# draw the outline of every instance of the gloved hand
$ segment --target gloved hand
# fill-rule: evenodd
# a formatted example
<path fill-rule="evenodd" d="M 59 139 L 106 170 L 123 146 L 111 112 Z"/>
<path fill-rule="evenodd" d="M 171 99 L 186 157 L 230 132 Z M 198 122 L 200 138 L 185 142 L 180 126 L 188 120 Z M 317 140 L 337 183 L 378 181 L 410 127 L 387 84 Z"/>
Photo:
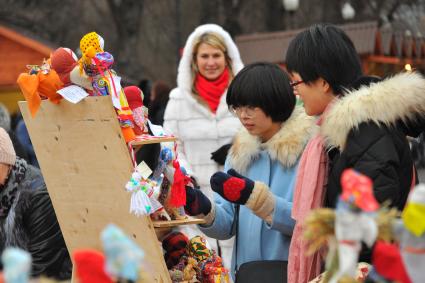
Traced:
<path fill-rule="evenodd" d="M 209 214 L 211 210 L 211 203 L 209 199 L 203 194 L 201 190 L 197 188 L 193 188 L 189 186 L 186 186 L 186 204 L 184 207 L 186 213 L 192 216 L 196 216 L 202 214 L 205 216 Z"/>
<path fill-rule="evenodd" d="M 254 188 L 255 183 L 250 179 L 243 176 L 238 173 L 233 169 L 229 169 L 228 173 L 221 172 L 217 172 L 210 177 L 210 182 L 212 190 L 218 193 L 224 198 L 229 201 L 233 203 L 244 205 L 249 198 Z"/>
<path fill-rule="evenodd" d="M 229 149 L 231 148 L 232 144 L 225 144 L 215 151 L 211 153 L 211 159 L 213 160 L 220 165 L 224 165 L 228 154 Z"/>

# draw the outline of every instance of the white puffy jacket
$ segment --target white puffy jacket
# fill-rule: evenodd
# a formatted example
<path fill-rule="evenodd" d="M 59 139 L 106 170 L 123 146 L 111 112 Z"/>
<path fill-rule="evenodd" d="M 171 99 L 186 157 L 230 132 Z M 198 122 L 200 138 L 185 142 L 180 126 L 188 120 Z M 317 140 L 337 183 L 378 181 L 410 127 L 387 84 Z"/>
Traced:
<path fill-rule="evenodd" d="M 205 105 L 200 103 L 191 90 L 192 86 L 192 78 L 190 66 L 192 57 L 193 41 L 202 34 L 206 32 L 214 32 L 219 34 L 224 38 L 227 48 L 229 56 L 232 60 L 232 69 L 235 74 L 241 70 L 243 66 L 239 53 L 235 44 L 228 33 L 218 26 L 213 24 L 207 24 L 199 27 L 190 35 L 185 45 L 182 58 L 179 64 L 177 80 L 177 88 L 173 89 L 165 112 L 164 121 L 164 129 L 166 133 L 175 135 L 178 139 L 178 155 L 181 165 L 197 179 L 202 189 L 208 196 L 212 195 L 209 182 L 211 175 L 217 171 L 222 169 L 216 162 L 210 159 L 212 153 L 223 145 L 231 142 L 233 138 L 241 126 L 239 120 L 230 113 L 226 101 L 226 94 L 222 95 L 219 105 L 215 114 Z"/>

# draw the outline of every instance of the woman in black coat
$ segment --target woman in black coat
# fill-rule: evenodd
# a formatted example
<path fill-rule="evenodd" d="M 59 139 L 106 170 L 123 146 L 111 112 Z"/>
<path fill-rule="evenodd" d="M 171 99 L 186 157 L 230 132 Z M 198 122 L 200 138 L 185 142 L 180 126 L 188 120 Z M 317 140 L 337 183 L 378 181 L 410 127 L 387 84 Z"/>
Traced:
<path fill-rule="evenodd" d="M 10 138 L 4 130 L 0 128 L 0 247 L 0 254 L 8 247 L 17 247 L 29 252 L 32 257 L 32 276 L 38 276 L 42 275 L 62 280 L 71 279 L 72 264 L 45 184 L 40 171 L 36 168 L 30 165 L 23 159 L 16 156 Z"/>
<path fill-rule="evenodd" d="M 379 202 L 389 201 L 391 206 L 403 209 L 412 184 L 418 183 L 406 135 L 417 136 L 423 129 L 423 118 L 425 114 L 425 80 L 419 73 L 402 73 L 384 80 L 374 77 L 365 77 L 362 73 L 360 60 L 352 42 L 344 32 L 335 26 L 327 24 L 317 24 L 297 35 L 290 45 L 286 54 L 287 69 L 292 75 L 294 91 L 302 99 L 307 114 L 311 116 L 321 116 L 320 134 L 323 138 L 328 156 L 328 168 L 327 185 L 325 189 L 325 207 L 335 207 L 337 198 L 341 191 L 340 177 L 344 169 L 353 168 L 371 178 L 374 184 L 374 195 Z"/>

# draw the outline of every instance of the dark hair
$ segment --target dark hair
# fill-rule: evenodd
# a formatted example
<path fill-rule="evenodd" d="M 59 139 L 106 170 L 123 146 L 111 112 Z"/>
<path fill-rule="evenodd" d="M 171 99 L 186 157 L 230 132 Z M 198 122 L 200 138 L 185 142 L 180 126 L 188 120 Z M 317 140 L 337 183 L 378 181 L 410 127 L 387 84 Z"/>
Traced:
<path fill-rule="evenodd" d="M 271 118 L 275 122 L 282 122 L 287 120 L 293 111 L 295 104 L 295 99 L 288 75 L 278 66 L 274 64 L 261 62 L 248 65 L 241 70 L 232 81 L 228 89 L 226 101 L 229 107 L 249 106 L 261 108 L 265 114 Z"/>
<path fill-rule="evenodd" d="M 171 90 L 171 88 L 166 82 L 159 80 L 154 83 L 151 90 L 151 99 L 151 103 L 154 104 L 166 105 L 169 99 L 169 94 Z M 152 94 L 155 94 L 154 98 L 153 96 L 152 98 Z"/>
<path fill-rule="evenodd" d="M 286 55 L 286 65 L 289 72 L 298 72 L 305 83 L 313 82 L 319 78 L 322 78 L 329 83 L 335 94 L 343 95 L 344 89 L 349 89 L 352 83 L 359 78 L 362 74 L 360 59 L 356 51 L 353 43 L 343 30 L 331 24 L 316 24 L 298 34 L 290 43 Z"/>

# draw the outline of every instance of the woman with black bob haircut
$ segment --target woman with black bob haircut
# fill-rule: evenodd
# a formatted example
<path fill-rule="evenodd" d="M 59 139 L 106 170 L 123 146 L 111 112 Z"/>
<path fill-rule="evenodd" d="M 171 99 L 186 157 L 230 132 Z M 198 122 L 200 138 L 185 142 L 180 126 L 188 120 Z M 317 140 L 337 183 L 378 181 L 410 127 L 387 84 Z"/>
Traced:
<path fill-rule="evenodd" d="M 257 63 L 245 67 L 233 80 L 228 89 L 227 102 L 244 127 L 236 136 L 228 155 L 225 166 L 225 172 L 217 172 L 210 179 L 211 187 L 214 192 L 214 201 L 210 202 L 199 190 L 187 189 L 188 210 L 195 216 L 205 219 L 206 224 L 200 226 L 201 231 L 210 237 L 218 239 L 228 239 L 236 235 L 237 238 L 233 253 L 232 266 L 234 270 L 242 264 L 253 261 L 264 260 L 279 260 L 286 265 L 294 222 L 291 216 L 293 190 L 298 160 L 313 131 L 313 118 L 307 116 L 301 107 L 295 107 L 295 98 L 290 87 L 288 75 L 276 65 L 265 63 Z"/>
<path fill-rule="evenodd" d="M 295 106 L 295 97 L 289 83 L 289 76 L 276 65 L 265 63 L 256 63 L 248 66 L 242 70 L 244 74 L 239 77 L 238 82 L 230 85 L 226 99 L 226 101 L 231 111 L 235 114 L 237 109 L 241 107 L 247 107 L 253 109 L 257 107 L 261 109 L 265 115 L 269 116 L 273 122 L 283 122 L 289 118 L 293 111 Z"/>
<path fill-rule="evenodd" d="M 416 175 L 406 135 L 415 136 L 423 130 L 425 107 L 425 80 L 420 74 L 413 72 L 404 72 L 383 80 L 379 78 L 363 76 L 359 57 L 351 40 L 340 28 L 330 24 L 316 24 L 298 34 L 289 45 L 286 55 L 287 68 L 290 73 L 295 95 L 299 96 L 308 115 L 317 117 L 321 132 L 309 142 L 301 158 L 294 195 L 293 216 L 297 223 L 294 232 L 291 244 L 288 271 L 288 282 L 308 282 L 320 273 L 321 262 L 319 256 L 305 257 L 305 247 L 301 242 L 301 225 L 309 210 L 322 206 L 335 207 L 341 188 L 340 180 L 342 172 L 350 167 L 372 179 L 374 186 L 374 196 L 381 203 L 388 201 L 391 206 L 403 210 L 410 189 L 417 181 Z M 360 254 L 360 261 L 370 261 L 369 254 L 365 251 Z"/>

